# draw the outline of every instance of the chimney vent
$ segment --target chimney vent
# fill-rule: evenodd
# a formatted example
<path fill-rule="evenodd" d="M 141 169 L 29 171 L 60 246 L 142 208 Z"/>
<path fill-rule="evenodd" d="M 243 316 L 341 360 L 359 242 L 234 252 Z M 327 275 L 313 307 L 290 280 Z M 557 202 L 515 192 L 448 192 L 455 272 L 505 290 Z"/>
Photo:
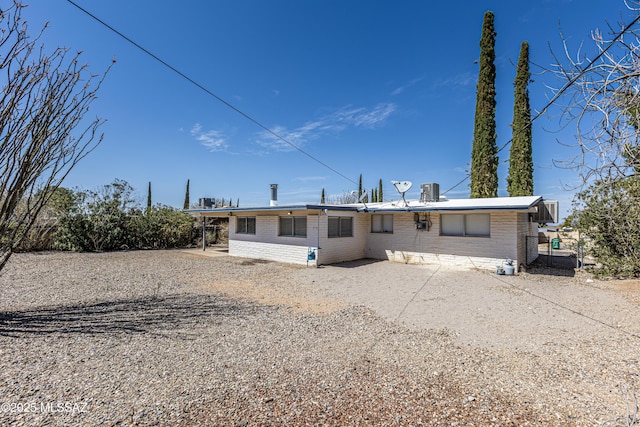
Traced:
<path fill-rule="evenodd" d="M 277 206 L 277 194 L 278 184 L 270 184 L 271 193 L 270 206 Z"/>

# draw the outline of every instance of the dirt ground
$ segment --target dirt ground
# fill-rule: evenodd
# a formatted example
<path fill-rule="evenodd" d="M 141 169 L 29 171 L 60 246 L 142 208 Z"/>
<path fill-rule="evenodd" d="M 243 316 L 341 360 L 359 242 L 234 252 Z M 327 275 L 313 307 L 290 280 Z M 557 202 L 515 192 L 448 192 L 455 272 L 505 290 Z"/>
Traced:
<path fill-rule="evenodd" d="M 236 297 L 248 298 L 261 303 L 286 305 L 298 311 L 329 312 L 351 305 L 364 305 L 389 320 L 417 329 L 447 329 L 457 337 L 461 344 L 480 347 L 536 350 L 547 343 L 621 336 L 640 336 L 640 287 L 638 281 L 597 281 L 590 274 L 571 268 L 576 259 L 566 257 L 553 259 L 551 268 L 543 258 L 527 272 L 514 276 L 499 276 L 487 271 L 442 265 L 414 265 L 368 260 L 343 263 L 317 268 L 290 267 L 296 272 L 298 282 L 296 288 L 276 287 L 266 276 L 261 283 L 217 282 L 207 285 L 211 289 Z M 254 265 L 265 261 L 245 260 L 246 265 Z M 189 252 L 196 256 L 203 256 L 198 252 Z"/>
<path fill-rule="evenodd" d="M 498 276 L 490 272 L 436 265 L 412 265 L 366 260 L 313 268 L 230 257 L 219 251 L 142 251 L 95 254 L 49 253 L 16 255 L 0 276 L 0 425 L 231 425 L 509 425 L 604 426 L 627 425 L 640 385 L 640 292 L 637 282 L 597 281 L 586 273 L 538 266 L 516 276 Z M 54 412 L 56 403 L 76 403 L 83 411 Z"/>

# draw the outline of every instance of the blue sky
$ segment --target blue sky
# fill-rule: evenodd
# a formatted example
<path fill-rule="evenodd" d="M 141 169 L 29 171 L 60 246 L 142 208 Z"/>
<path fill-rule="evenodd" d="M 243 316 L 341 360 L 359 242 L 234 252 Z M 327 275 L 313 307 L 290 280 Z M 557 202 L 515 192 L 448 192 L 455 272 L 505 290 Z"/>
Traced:
<path fill-rule="evenodd" d="M 481 27 L 485 10 L 495 12 L 496 40 L 498 146 L 511 139 L 515 66 L 522 40 L 530 43 L 532 82 L 529 87 L 532 110 L 540 110 L 552 95 L 547 85 L 559 87 L 561 83 L 542 71 L 554 62 L 548 46 L 561 53 L 560 27 L 575 53 L 583 40 L 586 54 L 594 51 L 589 32 L 628 15 L 622 0 L 442 1 L 288 0 L 186 1 L 112 0 L 106 2 L 74 1 L 218 96 L 355 182 L 362 173 L 365 187 L 372 188 L 382 178 L 386 199 L 397 197 L 390 180 L 409 180 L 415 184 L 407 197 L 419 197 L 419 183 L 438 182 L 443 193 L 465 177 L 470 161 Z M 279 204 L 319 202 L 322 187 L 331 198 L 358 186 L 268 134 L 264 130 L 148 56 L 64 0 L 33 1 L 23 13 L 33 32 L 49 20 L 43 41 L 49 49 L 62 46 L 81 51 L 92 72 L 100 73 L 116 60 L 89 114 L 106 119 L 103 143 L 76 167 L 65 182 L 65 186 L 91 189 L 120 177 L 134 186 L 143 201 L 148 181 L 152 183 L 154 202 L 181 207 L 188 178 L 192 203 L 199 197 L 239 198 L 241 207 L 269 205 L 269 183 L 279 183 Z M 573 129 L 560 130 L 556 109 L 534 123 L 535 194 L 561 201 L 561 210 L 566 212 L 573 194 L 561 188 L 576 181 L 575 174 L 552 167 L 552 160 L 576 155 L 556 142 L 572 140 Z M 505 195 L 509 148 L 500 153 L 500 195 Z M 446 193 L 449 198 L 468 197 L 469 181 Z"/>

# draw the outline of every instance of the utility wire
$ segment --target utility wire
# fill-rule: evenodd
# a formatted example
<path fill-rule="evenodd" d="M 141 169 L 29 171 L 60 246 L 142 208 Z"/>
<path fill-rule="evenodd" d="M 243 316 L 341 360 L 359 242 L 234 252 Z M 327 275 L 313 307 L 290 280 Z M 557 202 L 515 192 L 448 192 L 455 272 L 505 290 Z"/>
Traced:
<path fill-rule="evenodd" d="M 66 1 L 75 7 L 137 48 L 141 51 L 206 93 L 214 98 L 229 108 L 242 116 L 273 136 L 339 176 L 358 186 L 358 183 L 335 169 L 271 129 L 259 121 L 205 87 L 178 69 L 151 52 L 124 34 L 93 14 L 77 4 L 72 0 Z"/>
<path fill-rule="evenodd" d="M 547 103 L 530 121 L 531 122 L 524 127 L 517 131 L 522 132 L 528 127 L 551 107 L 565 91 L 569 89 L 577 80 L 585 74 L 587 70 L 593 66 L 628 30 L 640 20 L 640 14 L 631 23 L 626 26 L 617 34 L 615 38 L 610 41 L 607 46 L 576 75 L 569 80 Z M 452 187 L 443 192 L 443 195 L 456 188 L 470 178 L 471 173 L 469 172 L 466 176 Z M 513 136 L 503 145 L 497 150 L 496 154 L 500 153 L 503 150 L 513 141 Z"/>

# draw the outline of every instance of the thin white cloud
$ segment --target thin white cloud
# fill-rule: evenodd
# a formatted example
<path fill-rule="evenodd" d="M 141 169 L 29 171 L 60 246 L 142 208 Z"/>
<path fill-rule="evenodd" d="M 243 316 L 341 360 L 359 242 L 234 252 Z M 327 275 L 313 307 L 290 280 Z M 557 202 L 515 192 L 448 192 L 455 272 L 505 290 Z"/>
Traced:
<path fill-rule="evenodd" d="M 387 119 L 396 109 L 396 104 L 385 103 L 383 104 L 379 104 L 370 111 L 361 111 L 353 117 L 353 124 L 357 127 L 374 128 L 384 123 Z"/>
<path fill-rule="evenodd" d="M 202 145 L 208 149 L 213 152 L 221 151 L 225 151 L 228 147 L 225 136 L 221 132 L 214 130 L 203 131 L 202 126 L 197 122 L 190 131 L 190 134 Z"/>
<path fill-rule="evenodd" d="M 283 126 L 275 126 L 270 129 L 274 132 L 260 131 L 257 142 L 260 146 L 278 151 L 290 151 L 296 149 L 291 144 L 300 147 L 310 141 L 314 140 L 327 133 L 344 131 L 349 128 L 361 128 L 372 129 L 382 126 L 388 118 L 396 109 L 396 105 L 392 103 L 381 103 L 369 109 L 363 107 L 357 108 L 351 108 L 347 107 L 313 121 L 309 121 L 298 127 L 290 130 Z"/>
<path fill-rule="evenodd" d="M 424 77 L 419 77 L 412 80 L 406 84 L 402 86 L 398 87 L 391 92 L 391 96 L 395 96 L 401 94 L 401 93 L 415 85 L 424 79 Z"/>
<path fill-rule="evenodd" d="M 444 79 L 437 80 L 434 84 L 434 86 L 439 87 L 455 87 L 453 88 L 462 87 L 466 87 L 471 86 L 476 84 L 477 79 L 477 75 L 470 72 L 464 72 L 449 77 Z"/>

